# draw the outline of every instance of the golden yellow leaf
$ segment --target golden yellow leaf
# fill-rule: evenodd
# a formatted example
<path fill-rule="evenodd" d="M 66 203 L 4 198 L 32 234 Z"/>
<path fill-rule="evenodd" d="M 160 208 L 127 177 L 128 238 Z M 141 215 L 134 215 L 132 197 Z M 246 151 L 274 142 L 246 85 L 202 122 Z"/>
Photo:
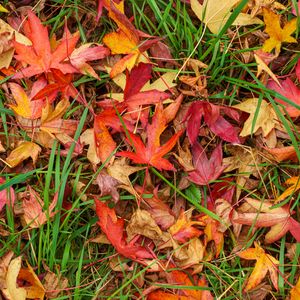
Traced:
<path fill-rule="evenodd" d="M 291 295 L 291 299 L 289 300 L 296 300 L 300 299 L 300 276 L 295 286 L 291 289 L 290 293 Z"/>
<path fill-rule="evenodd" d="M 42 150 L 40 146 L 34 143 L 25 141 L 20 144 L 17 148 L 12 151 L 8 157 L 7 156 L 6 162 L 12 169 L 23 161 L 31 157 L 34 165 L 36 161 L 38 156 L 41 151 Z"/>
<path fill-rule="evenodd" d="M 280 201 L 284 200 L 294 193 L 300 189 L 300 177 L 298 176 L 294 177 L 292 177 L 286 180 L 285 184 L 289 185 L 289 186 L 276 200 L 276 201 Z"/>
<path fill-rule="evenodd" d="M 292 43 L 297 43 L 297 40 L 290 35 L 296 30 L 297 24 L 297 18 L 295 18 L 285 24 L 283 28 L 281 28 L 280 20 L 280 16 L 268 9 L 265 8 L 263 9 L 264 21 L 266 25 L 265 31 L 270 37 L 264 43 L 263 47 L 263 51 L 267 52 L 271 52 L 275 47 L 275 53 L 279 54 L 281 47 L 282 42 Z"/>
<path fill-rule="evenodd" d="M 198 0 L 191 0 L 191 7 L 194 12 L 199 19 L 206 24 L 212 33 L 218 34 L 227 21 L 230 16 L 231 11 L 236 4 L 239 3 L 239 0 L 204 0 L 203 4 L 201 5 Z M 263 22 L 257 18 L 253 18 L 249 15 L 242 13 L 241 12 L 235 20 L 232 25 L 237 25 L 242 26 L 254 24 L 260 24 Z"/>
<path fill-rule="evenodd" d="M 258 243 L 254 242 L 256 248 L 250 248 L 246 250 L 239 253 L 238 252 L 238 256 L 244 259 L 249 260 L 256 260 L 255 266 L 250 276 L 244 289 L 246 292 L 254 288 L 261 282 L 268 272 L 270 273 L 270 277 L 273 284 L 276 289 L 278 289 L 278 271 L 277 267 L 280 262 L 271 255 L 265 253 L 264 248 L 260 247 Z"/>
<path fill-rule="evenodd" d="M 250 98 L 239 104 L 234 106 L 236 108 L 242 111 L 249 113 L 250 115 L 244 124 L 243 130 L 241 131 L 240 136 L 244 137 L 255 133 L 260 129 L 261 129 L 264 137 L 266 137 L 274 128 L 278 128 L 282 129 L 278 120 L 278 118 L 271 104 L 262 99 L 260 106 L 258 106 L 259 102 L 259 98 Z"/>

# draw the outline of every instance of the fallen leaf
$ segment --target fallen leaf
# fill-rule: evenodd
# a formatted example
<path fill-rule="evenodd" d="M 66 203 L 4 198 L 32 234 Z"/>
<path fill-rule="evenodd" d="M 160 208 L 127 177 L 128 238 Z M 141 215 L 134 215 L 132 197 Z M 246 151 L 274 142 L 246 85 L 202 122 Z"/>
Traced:
<path fill-rule="evenodd" d="M 149 238 L 153 240 L 159 240 L 162 234 L 162 232 L 151 215 L 150 213 L 145 210 L 137 209 L 132 215 L 126 228 L 127 235 L 127 241 L 129 242 L 137 235 L 142 235 Z"/>
<path fill-rule="evenodd" d="M 4 294 L 7 299 L 16 300 L 26 300 L 27 296 L 27 292 L 25 288 L 17 286 L 17 279 L 19 272 L 21 268 L 21 264 L 22 260 L 21 256 L 19 256 L 11 261 L 8 267 L 6 277 L 6 288 L 2 289 L 2 293 Z"/>
<path fill-rule="evenodd" d="M 21 143 L 18 147 L 13 150 L 6 159 L 6 163 L 12 168 L 16 167 L 19 164 L 30 157 L 32 158 L 33 164 L 35 164 L 39 154 L 42 150 L 41 147 L 34 143 L 25 141 Z"/>
<path fill-rule="evenodd" d="M 0 191 L 0 213 L 5 205 L 6 205 L 11 208 L 12 208 L 15 202 L 15 198 L 16 200 L 14 189 L 11 187 L 4 189 Z M 5 183 L 6 180 L 4 178 L 0 177 L 0 185 Z"/>
<path fill-rule="evenodd" d="M 26 224 L 31 228 L 38 228 L 42 225 L 46 223 L 48 220 L 54 216 L 56 212 L 54 211 L 58 198 L 58 194 L 56 193 L 52 202 L 47 209 L 44 206 L 44 202 L 36 191 L 32 188 L 29 185 L 26 192 L 28 194 L 23 198 L 22 205 L 24 212 L 23 218 Z"/>
<path fill-rule="evenodd" d="M 289 197 L 295 193 L 300 189 L 300 177 L 298 176 L 294 177 L 292 177 L 288 178 L 285 182 L 286 185 L 290 185 L 289 186 L 276 200 L 277 202 L 282 201 Z"/>
<path fill-rule="evenodd" d="M 290 160 L 294 162 L 298 162 L 299 160 L 295 149 L 294 146 L 285 146 L 287 147 L 277 148 L 269 148 L 265 147 L 264 149 L 269 153 L 270 153 L 273 159 L 277 162 L 287 161 Z"/>
<path fill-rule="evenodd" d="M 141 139 L 137 136 L 132 133 L 128 133 L 130 138 L 126 141 L 133 146 L 135 150 L 135 153 L 127 151 L 118 152 L 117 155 L 127 157 L 131 159 L 134 163 L 151 165 L 155 167 L 160 170 L 170 170 L 175 171 L 174 167 L 167 159 L 163 158 L 175 145 L 178 139 L 182 133 L 182 131 L 175 133 L 171 139 L 162 146 L 160 144 L 160 137 L 161 133 L 166 129 L 167 122 L 162 105 L 163 104 L 159 104 L 156 109 L 155 113 L 152 120 L 152 124 L 147 126 L 147 146 L 145 146 Z"/>
<path fill-rule="evenodd" d="M 11 251 L 10 251 L 6 253 L 0 258 L 0 290 L 7 288 L 6 279 L 6 277 L 9 265 L 11 260 L 14 255 L 15 254 Z"/>
<path fill-rule="evenodd" d="M 261 164 L 263 160 L 263 158 L 255 148 L 235 146 L 234 145 L 230 146 L 227 146 L 227 150 L 229 151 L 232 156 L 227 157 L 223 159 L 223 163 L 226 167 L 225 172 L 229 172 L 238 168 L 238 172 L 236 182 L 236 199 L 238 200 L 240 196 L 241 192 L 247 181 L 250 176 L 251 175 L 255 176 L 261 168 Z"/>
<path fill-rule="evenodd" d="M 101 170 L 103 171 L 100 171 L 96 178 L 96 182 L 99 187 L 100 191 L 100 197 L 108 195 L 112 195 L 112 199 L 116 204 L 119 200 L 119 194 L 117 190 L 117 187 L 119 183 L 119 181 L 111 176 L 107 174 L 105 170 Z"/>
<path fill-rule="evenodd" d="M 195 237 L 199 237 L 204 232 L 192 226 L 198 225 L 199 226 L 203 226 L 206 224 L 201 221 L 191 221 L 191 216 L 192 210 L 185 212 L 182 210 L 177 220 L 174 225 L 172 225 L 169 229 L 169 231 L 173 238 L 181 243 L 185 243 L 189 240 Z"/>
<path fill-rule="evenodd" d="M 65 28 L 64 37 L 55 50 L 51 50 L 51 47 L 48 35 L 48 31 L 46 27 L 44 27 L 38 17 L 30 10 L 28 12 L 28 20 L 25 21 L 24 26 L 25 35 L 32 42 L 32 46 L 27 46 L 15 41 L 14 45 L 16 53 L 15 58 L 19 61 L 30 66 L 21 69 L 18 73 L 14 75 L 14 79 L 27 78 L 43 73 L 47 73 L 51 71 L 51 69 L 58 69 L 63 73 L 75 73 L 79 71 L 69 63 L 64 61 L 72 54 L 79 39 L 79 32 L 77 32 L 73 35 L 71 35 L 66 27 Z"/>
<path fill-rule="evenodd" d="M 247 283 L 244 289 L 246 292 L 256 287 L 264 278 L 267 274 L 269 272 L 271 280 L 275 288 L 278 289 L 278 269 L 279 261 L 272 256 L 268 254 L 266 254 L 263 248 L 259 246 L 258 242 L 254 242 L 256 248 L 250 248 L 237 254 L 240 257 L 247 260 L 256 260 L 255 266 L 250 276 L 247 281 Z"/>
<path fill-rule="evenodd" d="M 300 297 L 300 278 L 299 278 L 296 284 L 291 290 L 290 292 L 291 300 L 298 300 Z"/>
<path fill-rule="evenodd" d="M 31 266 L 27 263 L 28 268 L 21 268 L 20 271 L 18 275 L 18 280 L 22 280 L 23 281 L 27 283 L 25 284 L 23 288 L 25 289 L 27 294 L 25 298 L 32 299 L 38 299 L 43 300 L 45 295 L 45 290 L 37 275 L 35 273 Z"/>
<path fill-rule="evenodd" d="M 197 101 L 192 103 L 185 117 L 184 116 L 184 121 L 188 120 L 187 121 L 187 135 L 192 145 L 196 142 L 201 124 L 202 119 L 203 117 L 205 122 L 212 132 L 224 140 L 231 143 L 241 143 L 236 128 L 221 115 L 221 112 L 236 121 L 239 121 L 239 113 L 234 109 L 222 106 L 215 105 L 207 102 L 201 101 Z"/>
<path fill-rule="evenodd" d="M 232 220 L 234 223 L 252 226 L 254 226 L 258 228 L 263 227 L 271 227 L 269 232 L 265 236 L 265 242 L 269 244 L 273 243 L 285 235 L 289 231 L 299 243 L 300 241 L 300 223 L 293 219 L 292 216 L 293 212 L 290 212 L 288 204 L 280 207 L 273 208 L 274 203 L 267 201 L 263 202 L 255 199 L 249 198 L 245 198 L 245 203 L 239 207 L 238 214 L 234 216 Z M 253 208 L 255 212 L 243 212 L 243 206 Z"/>
<path fill-rule="evenodd" d="M 43 285 L 46 292 L 46 297 L 49 299 L 56 299 L 62 291 L 66 290 L 68 286 L 68 279 L 64 277 L 60 274 L 58 272 L 58 275 L 50 271 L 48 267 L 44 266 L 46 270 L 46 274 L 43 280 Z"/>
<path fill-rule="evenodd" d="M 217 34 L 219 33 L 227 21 L 230 16 L 232 8 L 240 1 L 236 0 L 204 0 L 202 6 L 198 0 L 190 0 L 191 7 L 194 12 L 198 18 L 200 20 L 205 23 L 212 33 Z M 257 18 L 253 18 L 249 15 L 242 13 L 240 13 L 234 21 L 232 25 L 242 26 L 256 24 L 262 24 L 261 20 Z"/>
<path fill-rule="evenodd" d="M 97 154 L 96 144 L 95 143 L 94 130 L 93 128 L 89 128 L 82 133 L 80 137 L 80 142 L 84 144 L 89 145 L 87 153 L 87 158 L 91 163 L 94 167 L 101 161 Z"/>
<path fill-rule="evenodd" d="M 276 55 L 280 53 L 281 46 L 283 42 L 292 43 L 297 43 L 297 40 L 290 35 L 296 30 L 297 26 L 297 18 L 295 18 L 285 24 L 283 28 L 281 27 L 280 20 L 280 16 L 270 10 L 271 9 L 263 8 L 264 21 L 266 25 L 265 32 L 269 35 L 269 39 L 265 40 L 263 47 L 263 51 L 267 52 L 271 52 L 275 48 Z"/>
<path fill-rule="evenodd" d="M 126 237 L 124 234 L 124 220 L 117 217 L 114 209 L 110 209 L 107 205 L 99 200 L 95 199 L 96 209 L 96 213 L 99 219 L 98 224 L 103 232 L 105 233 L 108 239 L 111 243 L 116 249 L 118 253 L 128 258 L 135 260 L 140 259 L 153 258 L 153 255 L 149 252 L 144 247 L 135 245 L 135 241 L 132 241 L 126 244 Z"/>
<path fill-rule="evenodd" d="M 284 130 L 278 120 L 278 118 L 271 103 L 269 103 L 264 100 L 259 101 L 258 97 L 245 100 L 240 104 L 232 106 L 235 108 L 250 114 L 247 120 L 245 121 L 243 129 L 239 135 L 243 137 L 253 134 L 257 133 L 260 128 L 264 137 L 270 134 L 271 131 L 276 128 Z"/>
<path fill-rule="evenodd" d="M 107 167 L 107 173 L 114 178 L 119 182 L 118 188 L 121 188 L 126 190 L 130 193 L 136 196 L 136 192 L 132 186 L 131 182 L 129 178 L 130 175 L 144 169 L 144 167 L 135 167 L 131 166 L 126 163 L 126 158 L 123 158 L 119 159 L 115 159 L 114 162 Z"/>
<path fill-rule="evenodd" d="M 226 166 L 222 165 L 223 154 L 222 151 L 222 144 L 217 145 L 211 155 L 210 159 L 208 159 L 204 149 L 203 150 L 202 146 L 197 142 L 192 145 L 193 161 L 195 171 L 189 172 L 188 179 L 193 182 L 199 185 L 208 185 L 212 181 L 216 180 L 223 172 Z"/>
<path fill-rule="evenodd" d="M 288 78 L 284 80 L 281 80 L 279 85 L 274 81 L 273 80 L 269 80 L 267 87 L 272 90 L 280 94 L 296 104 L 296 105 L 300 106 L 300 89 L 292 82 L 290 78 Z M 275 98 L 275 101 L 283 105 L 286 111 L 290 117 L 294 118 L 300 116 L 300 109 L 291 105 L 283 100 L 279 99 L 280 98 Z M 299 80 L 300 76 L 298 76 Z"/>

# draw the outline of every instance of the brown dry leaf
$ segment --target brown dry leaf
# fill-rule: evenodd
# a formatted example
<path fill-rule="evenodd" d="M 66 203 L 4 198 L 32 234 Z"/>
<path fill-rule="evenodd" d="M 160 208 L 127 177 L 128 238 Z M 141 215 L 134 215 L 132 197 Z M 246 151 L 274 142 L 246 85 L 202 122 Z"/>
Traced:
<path fill-rule="evenodd" d="M 249 135 L 254 134 L 260 129 L 262 130 L 263 137 L 268 136 L 272 130 L 277 129 L 281 129 L 279 130 L 285 131 L 281 124 L 279 123 L 278 118 L 271 104 L 262 99 L 260 103 L 259 98 L 250 98 L 237 105 L 232 106 L 235 108 L 250 114 L 249 118 L 248 118 L 244 124 L 243 130 L 241 131 L 240 136 L 244 137 Z"/>
<path fill-rule="evenodd" d="M 244 289 L 246 292 L 256 287 L 263 279 L 269 271 L 271 280 L 275 288 L 278 289 L 278 269 L 279 261 L 270 255 L 265 253 L 264 248 L 260 247 L 258 243 L 254 242 L 256 248 L 250 248 L 237 254 L 238 256 L 244 259 L 251 260 L 255 260 L 257 261 Z"/>
<path fill-rule="evenodd" d="M 96 149 L 94 134 L 94 130 L 95 129 L 91 128 L 86 130 L 81 134 L 80 138 L 80 142 L 84 144 L 89 145 L 87 153 L 87 158 L 95 168 L 96 166 L 96 165 L 100 163 L 100 159 L 98 157 Z"/>
<path fill-rule="evenodd" d="M 131 182 L 129 178 L 130 175 L 141 170 L 145 169 L 145 167 L 135 167 L 131 166 L 126 163 L 126 158 L 122 158 L 120 159 L 115 159 L 113 163 L 107 167 L 107 173 L 112 177 L 119 181 L 121 183 L 118 187 L 126 190 L 130 193 L 136 196 L 136 192 L 132 186 Z"/>
<path fill-rule="evenodd" d="M 11 261 L 8 267 L 6 275 L 6 288 L 2 289 L 2 292 L 6 298 L 6 299 L 11 300 L 26 300 L 27 294 L 27 292 L 25 288 L 19 288 L 17 285 L 17 279 L 19 272 L 21 268 L 22 259 L 21 256 L 19 256 Z"/>
<path fill-rule="evenodd" d="M 23 198 L 22 206 L 24 211 L 24 213 L 23 217 L 26 224 L 31 228 L 38 228 L 42 225 L 47 222 L 47 220 L 55 215 L 54 209 L 56 205 L 58 197 L 58 193 L 56 193 L 52 202 L 46 211 L 44 211 L 44 201 L 43 201 L 35 190 L 29 186 L 28 185 L 27 192 L 27 197 Z"/>
<path fill-rule="evenodd" d="M 162 232 L 152 217 L 150 213 L 145 210 L 137 209 L 133 214 L 126 228 L 128 242 L 130 242 L 137 234 L 142 235 L 149 238 L 153 240 L 158 240 L 161 238 Z"/>
<path fill-rule="evenodd" d="M 252 9 L 251 10 L 251 16 L 253 17 L 259 14 L 262 14 L 262 9 L 265 8 L 285 10 L 287 9 L 284 5 L 276 1 L 272 0 L 249 0 L 247 4 L 248 8 Z"/>
<path fill-rule="evenodd" d="M 236 184 L 237 184 L 236 191 L 236 199 L 238 200 L 240 196 L 241 192 L 247 181 L 250 175 L 256 175 L 260 169 L 260 165 L 263 161 L 263 157 L 259 153 L 257 150 L 249 147 L 243 147 L 235 145 L 227 146 L 227 148 L 232 155 L 223 159 L 223 165 L 227 166 L 224 172 L 229 172 L 233 170 L 238 169 Z"/>
<path fill-rule="evenodd" d="M 183 143 L 183 146 L 181 147 L 180 143 L 177 143 L 178 149 L 178 155 L 175 153 L 173 153 L 173 154 L 179 163 L 183 168 L 185 172 L 189 172 L 194 170 L 193 159 L 192 155 L 190 151 L 190 145 L 188 139 L 186 138 Z"/>
<path fill-rule="evenodd" d="M 8 24 L 1 19 L 0 20 L 0 69 L 9 67 L 14 53 L 13 43 L 12 43 L 14 39 L 19 43 L 29 46 L 32 44 L 30 40 L 26 37 L 15 30 Z"/>
<path fill-rule="evenodd" d="M 107 195 L 111 195 L 113 200 L 115 204 L 116 203 L 119 201 L 119 194 L 117 190 L 117 186 L 119 185 L 119 181 L 107 174 L 108 173 L 104 170 L 102 170 L 98 175 L 95 182 L 99 187 L 101 194 L 100 192 L 100 197 Z"/>
<path fill-rule="evenodd" d="M 57 275 L 55 273 L 51 272 L 49 268 L 44 266 L 46 271 L 46 274 L 43 280 L 43 284 L 46 291 L 46 297 L 49 299 L 56 299 L 62 291 L 63 292 L 68 286 L 68 279 L 60 275 L 61 274 Z"/>
<path fill-rule="evenodd" d="M 20 280 L 24 281 L 28 284 L 29 282 L 30 286 L 24 286 L 24 290 L 25 289 L 27 293 L 26 298 L 31 299 L 38 299 L 43 300 L 45 295 L 45 290 L 42 284 L 37 276 L 31 266 L 27 263 L 28 268 L 27 269 L 21 268 L 21 269 L 18 276 L 18 280 Z"/>
<path fill-rule="evenodd" d="M 32 158 L 33 164 L 35 164 L 39 154 L 42 150 L 41 147 L 34 143 L 25 141 L 20 144 L 16 149 L 14 149 L 6 159 L 6 163 L 12 168 L 16 167 L 19 164 L 30 157 Z"/>

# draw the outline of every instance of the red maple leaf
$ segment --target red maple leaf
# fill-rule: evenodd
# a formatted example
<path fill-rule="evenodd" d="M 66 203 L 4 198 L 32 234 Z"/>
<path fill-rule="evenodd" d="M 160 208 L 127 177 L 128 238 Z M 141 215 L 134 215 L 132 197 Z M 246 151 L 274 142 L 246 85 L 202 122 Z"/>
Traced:
<path fill-rule="evenodd" d="M 218 136 L 222 139 L 228 142 L 235 143 L 241 143 L 236 128 L 225 119 L 221 114 L 221 111 L 235 121 L 239 121 L 239 114 L 236 110 L 224 106 L 220 106 L 216 105 L 206 102 L 197 101 L 197 102 L 192 103 L 184 119 L 187 120 L 187 134 L 191 144 L 195 143 L 198 136 L 200 126 L 203 117 L 205 122 L 212 132 Z"/>
<path fill-rule="evenodd" d="M 28 65 L 18 73 L 14 75 L 13 79 L 18 79 L 26 77 L 32 77 L 32 76 L 50 72 L 50 69 L 58 69 L 65 74 L 78 72 L 78 69 L 73 66 L 68 62 L 64 62 L 72 53 L 79 39 L 79 31 L 71 35 L 66 26 L 63 38 L 54 50 L 51 49 L 47 28 L 43 25 L 37 16 L 32 12 L 28 10 L 28 19 L 24 24 L 24 29 L 25 35 L 32 41 L 32 46 L 26 46 L 15 41 L 14 40 L 14 45 L 16 53 L 15 57 L 19 61 Z"/>
<path fill-rule="evenodd" d="M 127 138 L 127 142 L 132 145 L 135 150 L 135 153 L 127 151 L 117 152 L 118 155 L 130 158 L 134 162 L 140 164 L 145 164 L 153 166 L 160 170 L 171 170 L 175 171 L 174 167 L 167 159 L 163 158 L 175 145 L 178 139 L 183 131 L 182 130 L 173 135 L 171 139 L 162 146 L 160 144 L 160 136 L 165 129 L 167 124 L 167 119 L 164 114 L 162 104 L 159 104 L 156 109 L 155 113 L 152 120 L 152 124 L 147 124 L 147 146 L 145 146 L 141 139 L 133 133 L 129 133 L 129 138 Z"/>
<path fill-rule="evenodd" d="M 223 157 L 221 143 L 216 147 L 212 153 L 212 154 L 209 160 L 204 150 L 200 144 L 197 142 L 192 146 L 193 158 L 193 163 L 195 167 L 195 171 L 190 172 L 188 178 L 193 182 L 199 185 L 208 185 L 210 181 L 216 180 L 222 173 L 226 166 L 222 166 L 222 161 Z"/>
<path fill-rule="evenodd" d="M 110 209 L 107 205 L 99 200 L 95 199 L 96 209 L 96 213 L 99 219 L 98 224 L 103 232 L 104 232 L 108 239 L 111 243 L 116 249 L 118 253 L 126 257 L 134 260 L 139 259 L 153 258 L 153 255 L 144 248 L 145 247 L 134 245 L 133 240 L 129 243 L 126 242 L 126 237 L 124 233 L 124 220 L 117 217 L 114 209 Z"/>

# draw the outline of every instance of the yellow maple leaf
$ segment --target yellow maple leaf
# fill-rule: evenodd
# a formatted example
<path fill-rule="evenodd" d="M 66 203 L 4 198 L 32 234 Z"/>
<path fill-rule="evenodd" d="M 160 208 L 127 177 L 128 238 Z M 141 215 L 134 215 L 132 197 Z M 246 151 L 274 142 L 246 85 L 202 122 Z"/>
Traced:
<path fill-rule="evenodd" d="M 280 201 L 284 200 L 294 193 L 300 189 L 300 177 L 298 176 L 294 177 L 292 177 L 286 180 L 285 184 L 289 185 L 289 186 L 276 200 L 276 201 Z"/>
<path fill-rule="evenodd" d="M 244 137 L 255 133 L 261 128 L 264 138 L 275 128 L 283 130 L 283 129 L 273 108 L 272 105 L 264 100 L 261 101 L 260 107 L 258 107 L 259 102 L 259 98 L 250 98 L 239 104 L 234 106 L 236 108 L 242 111 L 249 113 L 250 115 L 244 124 L 243 130 L 241 131 L 240 136 Z"/>
<path fill-rule="evenodd" d="M 291 299 L 292 300 L 296 300 L 300 299 L 300 276 L 299 278 L 296 285 L 292 288 L 290 292 L 291 296 L 290 300 Z"/>
<path fill-rule="evenodd" d="M 246 292 L 254 288 L 261 282 L 268 272 L 270 273 L 270 277 L 273 284 L 276 289 L 278 289 L 278 271 L 277 267 L 280 262 L 271 255 L 265 253 L 264 248 L 260 247 L 258 243 L 254 242 L 256 248 L 250 248 L 246 250 L 239 253 L 238 256 L 244 259 L 249 260 L 255 260 L 257 261 L 244 289 Z"/>
<path fill-rule="evenodd" d="M 25 141 L 24 140 L 17 148 L 12 151 L 8 157 L 7 156 L 6 162 L 12 169 L 23 161 L 31 157 L 34 165 L 35 163 L 41 150 L 42 150 L 40 146 L 34 143 Z"/>
<path fill-rule="evenodd" d="M 281 47 L 282 42 L 292 43 L 297 43 L 297 40 L 290 35 L 296 30 L 297 24 L 297 18 L 295 18 L 285 24 L 283 28 L 281 27 L 280 20 L 280 16 L 268 9 L 264 8 L 263 11 L 264 21 L 266 25 L 265 32 L 271 37 L 265 41 L 263 47 L 263 51 L 267 52 L 271 52 L 275 48 L 276 54 L 279 54 Z"/>

